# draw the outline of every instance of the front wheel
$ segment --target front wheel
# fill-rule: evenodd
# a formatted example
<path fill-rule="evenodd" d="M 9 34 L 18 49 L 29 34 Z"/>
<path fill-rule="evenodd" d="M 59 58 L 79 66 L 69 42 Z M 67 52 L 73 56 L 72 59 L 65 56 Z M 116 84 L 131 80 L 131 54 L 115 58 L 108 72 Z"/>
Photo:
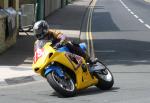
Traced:
<path fill-rule="evenodd" d="M 114 83 L 114 79 L 112 74 L 110 70 L 101 62 L 98 62 L 102 64 L 101 65 L 105 68 L 101 69 L 100 68 L 100 72 L 95 72 L 95 75 L 98 79 L 99 80 L 97 85 L 96 86 L 101 89 L 104 90 L 109 90 L 111 87 L 112 89 L 112 87 Z"/>
<path fill-rule="evenodd" d="M 48 77 L 46 77 L 48 82 L 55 91 L 65 97 L 70 97 L 75 95 L 76 94 L 76 90 L 75 85 L 72 78 L 66 73 L 64 73 L 64 77 L 60 77 L 53 71 L 46 76 Z"/>

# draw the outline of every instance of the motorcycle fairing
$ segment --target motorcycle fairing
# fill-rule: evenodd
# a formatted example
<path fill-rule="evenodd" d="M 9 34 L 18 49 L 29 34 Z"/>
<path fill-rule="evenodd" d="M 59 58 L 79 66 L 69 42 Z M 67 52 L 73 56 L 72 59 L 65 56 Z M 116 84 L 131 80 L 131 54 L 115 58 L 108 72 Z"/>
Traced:
<path fill-rule="evenodd" d="M 82 57 L 81 56 L 82 60 L 79 59 L 79 61 L 76 65 L 76 63 L 72 61 L 71 60 L 68 56 L 65 55 L 68 54 L 65 50 L 65 52 L 59 52 L 54 49 L 53 48 L 49 43 L 46 43 L 43 48 L 44 48 L 44 55 L 38 59 L 36 63 L 33 63 L 32 67 L 34 71 L 38 73 L 44 77 L 45 77 L 45 74 L 49 73 L 55 69 L 56 69 L 56 74 L 58 71 L 58 75 L 62 76 L 61 72 L 60 74 L 61 69 L 57 67 L 57 70 L 54 66 L 53 68 L 54 64 L 51 68 L 51 65 L 50 68 L 46 69 L 46 70 L 45 72 L 45 67 L 49 66 L 51 64 L 49 63 L 55 62 L 61 64 L 65 67 L 69 68 L 71 71 L 75 73 L 76 77 L 75 76 L 76 80 L 76 87 L 78 90 L 81 89 L 88 87 L 88 86 L 96 84 L 98 81 L 99 80 L 95 78 L 97 77 L 92 77 L 89 71 L 83 72 L 82 65 L 80 64 L 86 64 L 84 58 Z M 77 57 L 76 59 L 78 60 Z"/>

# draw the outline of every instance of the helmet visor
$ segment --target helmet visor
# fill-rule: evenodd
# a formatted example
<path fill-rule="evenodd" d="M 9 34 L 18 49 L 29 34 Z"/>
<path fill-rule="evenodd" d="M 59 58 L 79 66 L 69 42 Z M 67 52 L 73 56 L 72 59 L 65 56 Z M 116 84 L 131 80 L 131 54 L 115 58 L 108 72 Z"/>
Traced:
<path fill-rule="evenodd" d="M 36 35 L 36 38 L 40 39 L 44 38 L 44 34 L 42 30 L 43 29 L 35 29 L 33 30 L 35 37 Z"/>
<path fill-rule="evenodd" d="M 33 31 L 35 35 L 42 34 L 43 32 L 43 30 L 41 29 L 33 29 Z"/>

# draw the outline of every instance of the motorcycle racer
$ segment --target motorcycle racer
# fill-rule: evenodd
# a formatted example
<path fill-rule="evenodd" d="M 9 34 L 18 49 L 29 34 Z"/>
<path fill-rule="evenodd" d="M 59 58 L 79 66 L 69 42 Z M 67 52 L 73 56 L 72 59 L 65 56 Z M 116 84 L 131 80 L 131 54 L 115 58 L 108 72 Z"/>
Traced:
<path fill-rule="evenodd" d="M 46 42 L 51 41 L 54 47 L 58 48 L 59 47 L 62 45 L 66 45 L 69 49 L 71 52 L 72 53 L 76 54 L 83 57 L 84 59 L 85 57 L 86 62 L 87 62 L 91 64 L 95 63 L 97 61 L 95 60 L 91 60 L 87 53 L 82 50 L 79 45 L 79 44 L 69 41 L 67 37 L 62 33 L 53 29 L 49 29 L 49 27 L 48 23 L 44 20 L 39 20 L 41 21 L 38 21 L 34 24 L 33 29 L 34 34 L 37 40 L 36 41 L 34 45 L 34 50 L 38 49 L 35 47 L 43 47 Z"/>

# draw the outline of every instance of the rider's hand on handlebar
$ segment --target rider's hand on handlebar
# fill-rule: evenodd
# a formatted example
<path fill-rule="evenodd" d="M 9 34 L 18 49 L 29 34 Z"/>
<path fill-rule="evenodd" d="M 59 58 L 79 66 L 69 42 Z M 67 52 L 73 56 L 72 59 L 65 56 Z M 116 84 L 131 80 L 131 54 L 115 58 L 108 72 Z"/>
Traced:
<path fill-rule="evenodd" d="M 54 48 L 56 49 L 69 43 L 69 44 L 73 44 L 69 41 L 61 41 L 55 45 Z"/>

